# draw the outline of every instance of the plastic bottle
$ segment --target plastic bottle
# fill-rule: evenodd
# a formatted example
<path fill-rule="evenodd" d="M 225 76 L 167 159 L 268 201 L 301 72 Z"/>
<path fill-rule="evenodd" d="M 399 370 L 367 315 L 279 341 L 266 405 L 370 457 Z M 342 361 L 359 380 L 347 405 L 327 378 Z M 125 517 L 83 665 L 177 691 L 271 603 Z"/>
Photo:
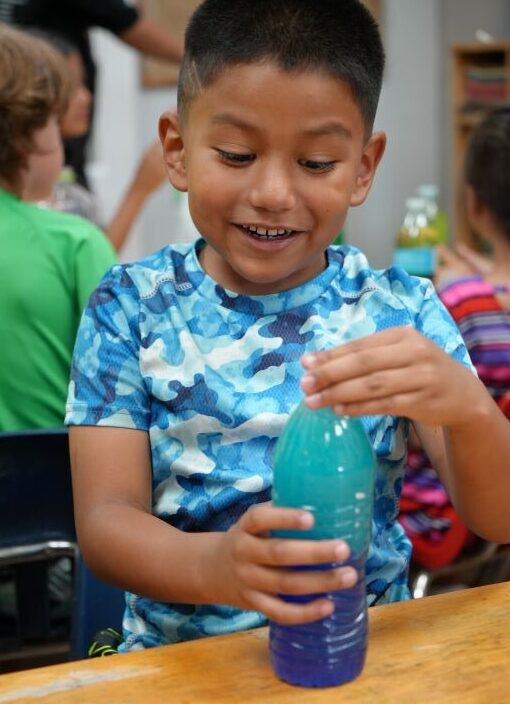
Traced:
<path fill-rule="evenodd" d="M 336 416 L 329 408 L 311 410 L 301 403 L 291 416 L 276 445 L 274 459 L 273 500 L 275 505 L 304 508 L 314 514 L 314 527 L 308 531 L 275 531 L 275 536 L 298 539 L 345 539 L 351 547 L 351 557 L 345 562 L 357 570 L 359 577 L 355 587 L 325 594 L 335 602 L 335 610 L 331 616 L 309 624 L 287 626 L 270 622 L 270 654 L 273 670 L 279 678 L 292 684 L 310 687 L 338 685 L 356 678 L 363 668 L 367 644 L 367 606 L 365 586 L 365 563 L 370 543 L 375 475 L 375 458 L 371 444 L 359 419 Z M 315 594 L 306 596 L 283 596 L 287 601 L 306 602 L 321 595 Z M 329 565 L 298 567 L 294 569 L 324 569 L 333 567 Z"/>
<path fill-rule="evenodd" d="M 39 205 L 63 212 L 79 215 L 97 224 L 98 222 L 96 209 L 93 195 L 76 181 L 76 176 L 72 167 L 64 167 L 55 186 L 51 199 L 46 202 L 41 202 Z"/>
<path fill-rule="evenodd" d="M 393 264 L 402 268 L 412 275 L 428 277 L 433 276 L 436 266 L 436 247 L 439 242 L 438 230 L 429 220 L 426 201 L 422 198 L 412 197 L 406 200 L 406 212 L 403 223 L 397 235 L 397 240 L 393 258 Z"/>
<path fill-rule="evenodd" d="M 442 244 L 446 244 L 448 240 L 448 221 L 446 213 L 439 207 L 438 203 L 439 189 L 436 184 L 422 184 L 417 187 L 416 196 L 425 200 L 428 218 L 432 225 L 437 230 L 438 242 Z"/>

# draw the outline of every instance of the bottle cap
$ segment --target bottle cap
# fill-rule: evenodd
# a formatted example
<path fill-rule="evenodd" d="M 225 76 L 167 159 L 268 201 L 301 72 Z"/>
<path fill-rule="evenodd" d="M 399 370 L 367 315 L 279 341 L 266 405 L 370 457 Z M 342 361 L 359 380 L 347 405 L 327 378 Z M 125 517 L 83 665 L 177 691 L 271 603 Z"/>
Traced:
<path fill-rule="evenodd" d="M 58 182 L 61 183 L 76 183 L 76 175 L 74 169 L 70 166 L 64 166 L 61 171 L 59 175 Z"/>
<path fill-rule="evenodd" d="M 439 192 L 439 187 L 435 184 L 422 184 L 417 187 L 416 192 L 418 196 L 424 198 L 433 200 L 437 199 Z"/>
<path fill-rule="evenodd" d="M 426 207 L 426 203 L 423 198 L 411 197 L 406 200 L 406 208 L 407 210 L 415 212 L 424 210 Z"/>

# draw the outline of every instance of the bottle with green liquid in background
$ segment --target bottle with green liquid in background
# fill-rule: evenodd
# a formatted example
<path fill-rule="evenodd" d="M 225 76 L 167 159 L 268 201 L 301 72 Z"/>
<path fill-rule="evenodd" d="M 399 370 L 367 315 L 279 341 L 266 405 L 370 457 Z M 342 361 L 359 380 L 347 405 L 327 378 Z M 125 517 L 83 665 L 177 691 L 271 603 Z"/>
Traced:
<path fill-rule="evenodd" d="M 446 213 L 438 206 L 439 189 L 437 185 L 432 183 L 428 184 L 422 184 L 417 187 L 416 194 L 419 198 L 425 199 L 428 218 L 432 226 L 436 228 L 437 232 L 438 243 L 446 245 L 448 241 L 448 219 Z"/>
<path fill-rule="evenodd" d="M 436 248 L 439 243 L 439 234 L 437 228 L 429 218 L 427 203 L 423 198 L 411 197 L 406 200 L 406 211 L 403 223 L 397 234 L 396 245 L 393 256 L 393 265 L 403 268 L 408 274 L 417 276 L 430 277 L 434 275 L 436 267 Z"/>
<path fill-rule="evenodd" d="M 325 595 L 335 602 L 335 611 L 330 616 L 310 624 L 286 626 L 270 622 L 270 657 L 274 672 L 281 679 L 295 685 L 314 687 L 338 685 L 351 680 L 359 675 L 364 665 L 368 636 L 365 565 L 371 538 L 375 475 L 375 455 L 360 419 L 335 415 L 330 408 L 311 410 L 301 403 L 291 416 L 276 444 L 274 457 L 273 504 L 280 506 L 304 508 L 314 514 L 314 527 L 307 531 L 274 531 L 277 537 L 300 539 L 343 539 L 350 545 L 351 556 L 344 564 L 352 565 L 360 577 L 353 587 L 322 595 L 295 596 L 283 595 L 286 600 L 302 603 Z M 295 569 L 328 569 L 335 565 L 296 566 Z"/>

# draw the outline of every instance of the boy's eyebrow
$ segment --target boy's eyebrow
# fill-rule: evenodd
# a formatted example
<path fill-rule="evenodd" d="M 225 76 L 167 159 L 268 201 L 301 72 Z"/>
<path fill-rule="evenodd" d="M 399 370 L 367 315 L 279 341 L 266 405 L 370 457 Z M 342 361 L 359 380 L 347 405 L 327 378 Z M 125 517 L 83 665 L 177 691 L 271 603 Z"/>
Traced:
<path fill-rule="evenodd" d="M 233 113 L 224 112 L 213 115 L 212 120 L 212 124 L 229 124 L 239 128 L 251 131 L 257 131 L 257 127 L 232 114 Z"/>
<path fill-rule="evenodd" d="M 352 134 L 351 130 L 341 123 L 336 121 L 329 121 L 317 127 L 311 128 L 304 131 L 304 134 L 312 136 L 319 136 L 332 134 L 336 134 L 347 139 L 352 139 Z"/>
<path fill-rule="evenodd" d="M 325 135 L 336 134 L 346 139 L 352 139 L 352 131 L 340 122 L 333 120 L 303 131 L 306 136 L 321 136 Z M 246 130 L 255 132 L 259 129 L 254 125 L 229 112 L 223 112 L 213 115 L 212 120 L 212 124 L 228 124 Z"/>

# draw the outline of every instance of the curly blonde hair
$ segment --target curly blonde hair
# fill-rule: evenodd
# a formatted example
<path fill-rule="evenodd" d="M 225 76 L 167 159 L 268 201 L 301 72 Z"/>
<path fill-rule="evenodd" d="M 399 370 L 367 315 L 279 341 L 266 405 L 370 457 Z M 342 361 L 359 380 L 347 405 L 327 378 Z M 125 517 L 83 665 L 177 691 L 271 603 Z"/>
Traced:
<path fill-rule="evenodd" d="M 15 183 L 22 168 L 26 166 L 28 156 L 36 150 L 33 140 L 34 132 L 45 125 L 50 117 L 54 115 L 60 118 L 65 111 L 69 98 L 70 78 L 66 62 L 49 44 L 26 33 L 0 23 L 0 177 L 10 184 Z"/>

